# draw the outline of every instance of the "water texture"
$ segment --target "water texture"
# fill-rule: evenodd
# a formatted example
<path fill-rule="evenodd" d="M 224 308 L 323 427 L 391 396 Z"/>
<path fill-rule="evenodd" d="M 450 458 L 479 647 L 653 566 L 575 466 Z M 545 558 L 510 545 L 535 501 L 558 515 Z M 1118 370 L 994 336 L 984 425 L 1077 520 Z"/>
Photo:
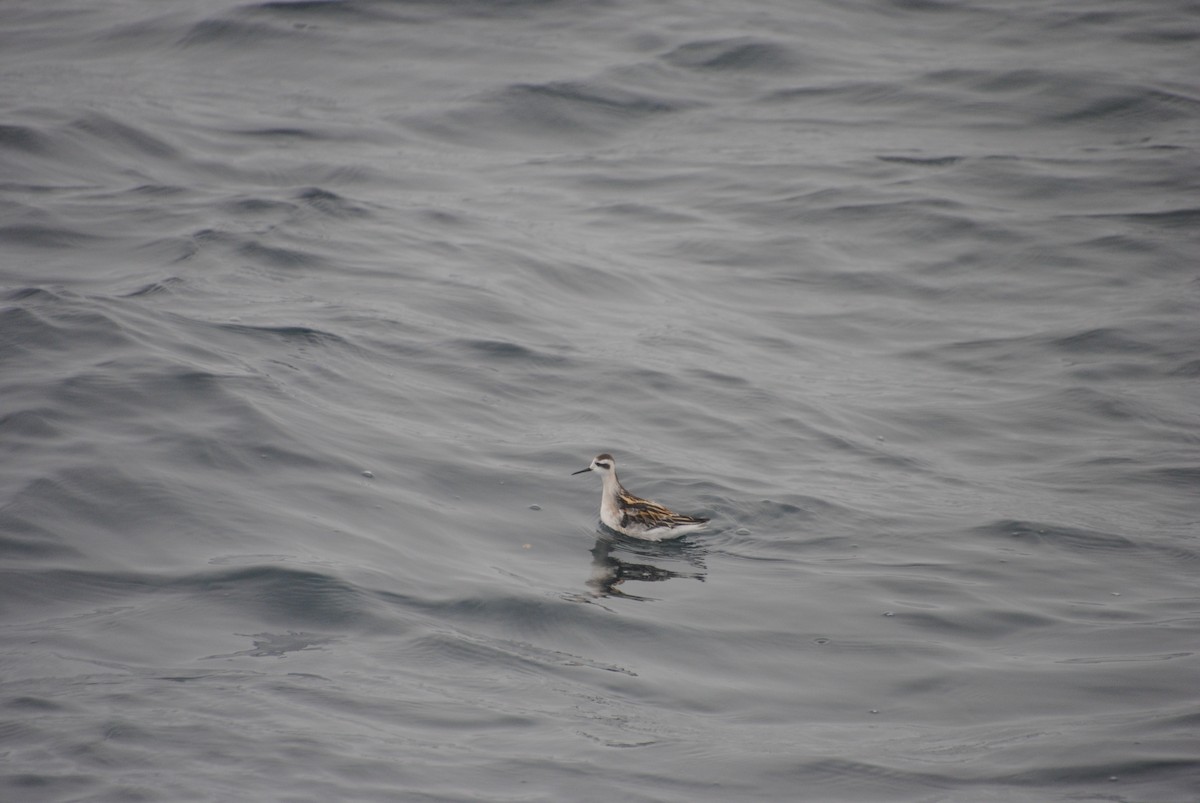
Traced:
<path fill-rule="evenodd" d="M 16 801 L 1176 801 L 1200 800 L 1200 113 L 1200 4 L 1178 0 L 1061 3 L 918 0 L 819 2 L 306 0 L 299 2 L 14 0 L 0 24 L 0 799 Z M 569 477 L 599 451 L 613 452 L 629 489 L 714 523 L 681 541 L 647 545 L 598 531 L 596 477 Z"/>

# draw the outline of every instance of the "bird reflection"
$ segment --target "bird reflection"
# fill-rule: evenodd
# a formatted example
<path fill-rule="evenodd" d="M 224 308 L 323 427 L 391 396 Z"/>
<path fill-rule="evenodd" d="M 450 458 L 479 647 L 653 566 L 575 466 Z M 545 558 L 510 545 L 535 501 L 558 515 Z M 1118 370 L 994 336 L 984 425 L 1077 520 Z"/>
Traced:
<path fill-rule="evenodd" d="M 590 576 L 586 583 L 592 597 L 617 597 L 645 601 L 654 599 L 626 592 L 618 587 L 628 581 L 659 582 L 677 578 L 695 579 L 704 582 L 706 571 L 702 552 L 695 546 L 682 541 L 660 542 L 635 541 L 617 534 L 600 533 L 591 551 L 593 557 Z M 657 563 L 629 561 L 620 556 L 623 552 L 642 559 L 651 559 Z M 666 568 L 658 563 L 682 563 L 688 566 L 688 570 Z"/>

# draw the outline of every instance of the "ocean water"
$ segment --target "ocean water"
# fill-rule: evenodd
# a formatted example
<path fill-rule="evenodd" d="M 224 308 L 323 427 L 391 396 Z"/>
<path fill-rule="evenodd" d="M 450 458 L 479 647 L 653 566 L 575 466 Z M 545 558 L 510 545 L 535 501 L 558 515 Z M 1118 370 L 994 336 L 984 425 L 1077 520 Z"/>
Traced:
<path fill-rule="evenodd" d="M 0 25 L 0 799 L 7 801 L 1200 801 L 1200 4 L 1184 0 L 739 2 L 313 0 L 298 2 L 12 0 Z M 597 478 L 571 475 L 600 450 L 614 453 L 630 490 L 714 521 L 707 532 L 650 545 L 599 532 Z"/>

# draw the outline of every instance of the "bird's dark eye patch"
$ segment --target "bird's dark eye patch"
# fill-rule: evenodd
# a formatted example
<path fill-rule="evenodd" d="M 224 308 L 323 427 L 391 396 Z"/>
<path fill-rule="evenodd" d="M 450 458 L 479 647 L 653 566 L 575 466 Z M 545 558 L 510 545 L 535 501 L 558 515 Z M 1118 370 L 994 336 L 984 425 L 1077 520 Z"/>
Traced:
<path fill-rule="evenodd" d="M 611 468 L 610 464 L 601 462 L 597 462 L 595 465 L 599 468 L 606 469 Z"/>

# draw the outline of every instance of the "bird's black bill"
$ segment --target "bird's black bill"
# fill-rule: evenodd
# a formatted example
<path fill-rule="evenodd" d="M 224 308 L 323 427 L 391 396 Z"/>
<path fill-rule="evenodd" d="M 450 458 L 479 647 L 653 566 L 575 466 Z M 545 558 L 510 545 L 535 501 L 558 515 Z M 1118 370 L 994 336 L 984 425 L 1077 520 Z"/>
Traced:
<path fill-rule="evenodd" d="M 575 472 L 572 472 L 572 475 L 575 475 L 587 472 L 592 470 L 590 466 L 586 468 Z"/>

